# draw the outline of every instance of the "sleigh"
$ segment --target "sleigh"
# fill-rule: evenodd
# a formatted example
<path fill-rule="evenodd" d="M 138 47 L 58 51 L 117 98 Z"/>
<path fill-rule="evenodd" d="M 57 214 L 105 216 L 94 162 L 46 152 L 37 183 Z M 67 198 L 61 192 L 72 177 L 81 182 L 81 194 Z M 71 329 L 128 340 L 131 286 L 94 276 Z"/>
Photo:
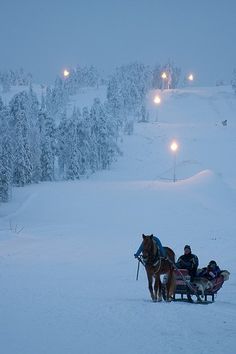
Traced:
<path fill-rule="evenodd" d="M 229 279 L 229 272 L 225 270 L 221 272 L 219 276 L 214 279 L 210 281 L 209 280 L 197 277 L 190 284 L 190 276 L 187 270 L 183 269 L 175 269 L 176 282 L 176 286 L 174 296 L 175 301 L 179 300 L 186 301 L 187 295 L 195 295 L 203 301 L 206 302 L 215 302 L 215 296 L 221 288 L 225 281 Z M 208 301 L 209 296 L 211 299 L 211 301 Z M 201 269 L 197 272 L 200 273 Z"/>

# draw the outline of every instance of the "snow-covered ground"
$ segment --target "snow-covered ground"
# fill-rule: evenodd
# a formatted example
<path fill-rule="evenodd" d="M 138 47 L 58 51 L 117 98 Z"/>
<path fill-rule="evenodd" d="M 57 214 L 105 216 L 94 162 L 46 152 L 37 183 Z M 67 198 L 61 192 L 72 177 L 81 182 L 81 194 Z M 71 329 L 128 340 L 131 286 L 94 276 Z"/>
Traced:
<path fill-rule="evenodd" d="M 236 212 L 236 167 L 235 163 L 236 143 L 236 99 L 229 87 L 193 88 L 163 92 L 156 123 L 156 109 L 151 102 L 156 92 L 151 92 L 147 100 L 151 122 L 135 124 L 134 135 L 124 137 L 122 148 L 124 154 L 109 170 L 98 173 L 87 181 L 43 183 L 14 190 L 12 202 L 0 206 L 0 333 L 1 354 L 133 354 L 162 353 L 231 354 L 235 353 L 236 309 L 235 242 L 236 232 L 235 218 Z M 159 236 L 163 243 L 173 248 L 177 257 L 181 255 L 185 244 L 191 244 L 193 253 L 199 256 L 201 266 L 205 266 L 211 259 L 215 259 L 221 268 L 228 269 L 232 274 L 219 293 L 215 303 L 205 306 L 186 303 L 151 303 L 144 270 L 140 269 L 139 281 L 135 281 L 137 264 L 133 256 L 141 240 L 141 233 L 153 233 Z M 176 157 L 176 172 L 177 182 L 173 182 L 174 157 L 169 148 L 169 144 L 174 137 L 178 141 L 180 147 Z M 226 119 L 228 124 L 224 127 L 221 122 Z"/>

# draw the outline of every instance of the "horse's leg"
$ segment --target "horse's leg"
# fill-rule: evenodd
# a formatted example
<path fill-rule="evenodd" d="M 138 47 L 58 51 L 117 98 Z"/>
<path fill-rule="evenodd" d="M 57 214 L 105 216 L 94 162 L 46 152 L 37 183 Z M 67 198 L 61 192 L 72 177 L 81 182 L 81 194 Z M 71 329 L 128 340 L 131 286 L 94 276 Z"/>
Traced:
<path fill-rule="evenodd" d="M 158 277 L 159 276 L 155 275 L 154 288 L 154 300 L 156 303 L 157 299 L 158 285 Z"/>
<path fill-rule="evenodd" d="M 170 270 L 169 274 L 168 275 L 168 280 L 166 286 L 166 301 L 171 301 L 171 296 L 175 295 L 174 294 L 175 288 L 175 279 L 174 275 L 173 270 Z"/>
<path fill-rule="evenodd" d="M 153 284 L 152 286 L 153 281 L 153 277 L 151 272 L 146 269 L 148 281 L 148 286 L 152 300 L 155 301 L 155 298 L 153 290 Z"/>
<path fill-rule="evenodd" d="M 162 285 L 161 280 L 159 275 L 158 278 L 158 302 L 161 302 L 162 300 Z"/>
<path fill-rule="evenodd" d="M 170 284 L 170 288 L 169 293 L 170 297 L 174 298 L 176 287 L 176 278 L 173 268 L 171 271 L 170 278 L 171 276 Z"/>
<path fill-rule="evenodd" d="M 159 273 L 158 276 L 156 273 L 155 278 L 154 289 L 155 301 L 159 301 L 158 302 L 162 301 L 162 295 L 161 291 L 162 289 L 161 285 L 162 286 L 160 278 L 160 277 Z"/>

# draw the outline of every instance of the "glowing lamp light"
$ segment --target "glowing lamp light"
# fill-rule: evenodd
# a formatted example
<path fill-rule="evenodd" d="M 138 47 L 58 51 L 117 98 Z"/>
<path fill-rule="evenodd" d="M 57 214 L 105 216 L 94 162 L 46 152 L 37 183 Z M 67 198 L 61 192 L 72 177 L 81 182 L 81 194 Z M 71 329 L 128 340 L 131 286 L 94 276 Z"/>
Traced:
<path fill-rule="evenodd" d="M 167 75 L 166 72 L 163 72 L 161 76 L 163 80 L 164 79 L 167 79 Z"/>
<path fill-rule="evenodd" d="M 171 150 L 174 152 L 176 152 L 178 148 L 178 144 L 174 141 L 173 141 L 170 146 Z"/>
<path fill-rule="evenodd" d="M 70 73 L 66 68 L 63 72 L 63 75 L 65 78 L 69 76 L 70 74 Z"/>
<path fill-rule="evenodd" d="M 160 104 L 161 103 L 161 99 L 160 96 L 156 95 L 153 101 L 155 104 Z"/>
<path fill-rule="evenodd" d="M 193 81 L 194 79 L 193 74 L 190 74 L 188 77 L 189 82 L 190 81 Z"/>

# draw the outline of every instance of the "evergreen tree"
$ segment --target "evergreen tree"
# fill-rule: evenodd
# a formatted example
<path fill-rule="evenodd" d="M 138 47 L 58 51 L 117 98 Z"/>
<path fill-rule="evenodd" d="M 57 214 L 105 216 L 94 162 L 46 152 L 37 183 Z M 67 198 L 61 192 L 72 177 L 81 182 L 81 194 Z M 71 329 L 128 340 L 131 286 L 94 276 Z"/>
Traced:
<path fill-rule="evenodd" d="M 30 131 L 29 132 L 29 141 L 31 154 L 32 174 L 32 182 L 36 183 L 40 181 L 41 179 L 41 168 L 40 157 L 41 153 L 40 138 L 40 130 L 38 116 L 39 118 L 39 103 L 36 95 L 33 91 L 31 83 L 30 86 L 28 94 L 28 106 L 27 108 Z"/>
<path fill-rule="evenodd" d="M 64 113 L 59 124 L 57 131 L 57 152 L 58 158 L 59 174 L 64 180 L 65 176 L 65 168 L 68 154 L 67 153 L 67 147 L 68 127 L 68 123 L 66 115 L 66 111 Z"/>
<path fill-rule="evenodd" d="M 6 72 L 4 73 L 3 74 L 1 80 L 3 91 L 5 93 L 9 92 L 10 90 L 10 78 L 7 72 Z"/>
<path fill-rule="evenodd" d="M 10 112 L 11 118 L 10 117 L 11 124 L 13 131 L 13 153 L 14 157 L 13 168 L 13 183 L 18 186 L 24 186 L 24 185 L 32 182 L 32 174 L 33 170 L 32 163 L 32 159 L 30 147 L 30 141 L 29 136 L 30 132 L 30 128 L 28 112 L 28 107 L 29 101 L 27 93 L 23 91 L 15 95 L 9 104 L 10 108 Z"/>
<path fill-rule="evenodd" d="M 110 117 L 108 108 L 109 106 L 102 105 L 99 99 L 95 99 L 92 107 L 91 108 L 91 120 L 92 124 L 91 128 L 91 132 L 96 148 L 96 160 L 93 162 L 96 163 L 96 169 L 104 169 L 108 168 L 112 160 L 116 150 L 116 143 L 115 143 L 117 136 L 116 126 L 113 124 L 112 120 L 109 120 Z"/>
<path fill-rule="evenodd" d="M 118 111 L 119 119 L 124 123 L 126 122 L 127 118 L 130 114 L 138 116 L 141 109 L 141 107 L 144 103 L 146 95 L 148 91 L 151 86 L 151 74 L 150 69 L 142 64 L 136 63 L 132 63 L 128 65 L 124 65 L 119 68 L 117 68 L 115 73 L 109 81 L 108 85 L 107 98 L 109 103 L 113 108 L 114 112 Z"/>
<path fill-rule="evenodd" d="M 162 72 L 161 70 L 161 66 L 159 64 L 155 66 L 153 70 L 152 77 L 152 88 L 155 89 L 161 89 L 162 87 L 162 80 L 161 76 Z"/>
<path fill-rule="evenodd" d="M 31 163 L 30 150 L 28 142 L 27 137 L 24 136 L 24 129 L 19 120 L 16 124 L 15 131 L 15 148 L 14 155 L 13 178 L 13 183 L 17 186 L 23 186 L 32 182 L 32 173 L 33 169 Z"/>
<path fill-rule="evenodd" d="M 42 109 L 39 111 L 38 122 L 40 134 L 40 152 L 41 150 L 40 158 L 40 164 L 41 175 L 42 181 L 50 181 L 54 180 L 55 176 L 55 170 L 54 170 L 56 150 L 56 130 L 54 121 L 45 110 Z"/>
<path fill-rule="evenodd" d="M 41 146 L 41 160 L 40 158 L 41 166 L 41 180 L 44 181 L 52 181 L 54 178 L 54 157 L 52 152 L 50 138 L 47 136 L 45 136 L 42 141 Z"/>
<path fill-rule="evenodd" d="M 0 97 L 0 112 L 3 110 L 4 106 L 1 96 Z"/>
<path fill-rule="evenodd" d="M 68 122 L 68 127 L 67 146 L 67 150 L 68 154 L 66 162 L 66 179 L 72 179 L 72 180 L 76 179 L 80 177 L 80 165 L 79 167 L 80 154 L 78 146 L 78 136 L 77 132 L 78 122 L 78 112 L 75 108 L 71 117 Z"/>
<path fill-rule="evenodd" d="M 11 185 L 12 181 L 11 176 L 12 178 L 11 161 L 11 147 L 9 141 L 6 139 L 4 137 L 0 143 L 0 202 L 6 202 L 10 199 L 11 191 Z"/>
<path fill-rule="evenodd" d="M 10 198 L 11 193 L 12 177 L 12 143 L 10 134 L 9 123 L 9 112 L 5 106 L 1 105 L 1 99 L 0 102 L 0 202 L 7 202 Z"/>
<path fill-rule="evenodd" d="M 84 134 L 82 153 L 85 172 L 88 176 L 91 172 L 95 172 L 96 168 L 97 154 L 96 147 L 96 143 L 92 133 L 92 125 L 91 116 L 88 107 L 84 107 L 82 113 L 83 128 Z"/>

